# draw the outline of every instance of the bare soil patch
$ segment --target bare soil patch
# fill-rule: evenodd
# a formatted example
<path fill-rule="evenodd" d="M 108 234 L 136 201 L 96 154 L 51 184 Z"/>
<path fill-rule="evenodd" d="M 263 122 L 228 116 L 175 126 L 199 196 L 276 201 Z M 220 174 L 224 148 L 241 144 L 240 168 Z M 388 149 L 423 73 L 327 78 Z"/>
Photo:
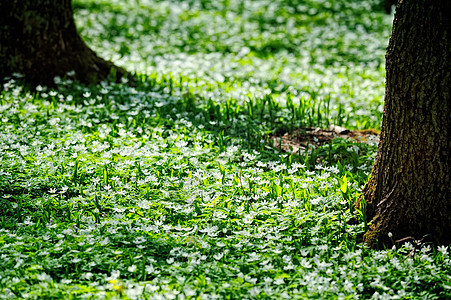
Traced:
<path fill-rule="evenodd" d="M 303 128 L 292 132 L 288 132 L 281 136 L 269 136 L 273 143 L 273 146 L 286 152 L 295 153 L 303 152 L 308 147 L 314 146 L 316 147 L 321 146 L 326 143 L 330 143 L 335 138 L 343 138 L 352 139 L 357 142 L 368 143 L 377 143 L 379 139 L 380 130 L 373 129 L 355 130 L 349 130 L 343 127 L 337 126 L 333 126 L 327 129 L 317 128 Z"/>

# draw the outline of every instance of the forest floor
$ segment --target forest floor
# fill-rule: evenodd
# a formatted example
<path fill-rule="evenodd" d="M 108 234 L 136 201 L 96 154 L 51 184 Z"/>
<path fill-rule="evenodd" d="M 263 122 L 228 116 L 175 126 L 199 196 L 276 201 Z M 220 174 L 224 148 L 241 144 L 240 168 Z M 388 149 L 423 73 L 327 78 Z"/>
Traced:
<path fill-rule="evenodd" d="M 390 249 L 376 250 L 367 248 L 359 239 L 368 225 L 364 209 L 356 210 L 353 206 L 369 176 L 376 153 L 383 108 L 385 49 L 390 35 L 393 16 L 384 14 L 380 1 L 262 0 L 258 1 L 164 0 L 115 1 L 73 0 L 77 27 L 88 44 L 101 56 L 136 73 L 134 84 L 102 82 L 99 86 L 86 87 L 62 78 L 54 78 L 58 88 L 39 87 L 30 93 L 12 77 L 0 94 L 0 299 L 396 299 L 451 299 L 451 264 L 449 248 L 417 243 L 399 244 Z"/>

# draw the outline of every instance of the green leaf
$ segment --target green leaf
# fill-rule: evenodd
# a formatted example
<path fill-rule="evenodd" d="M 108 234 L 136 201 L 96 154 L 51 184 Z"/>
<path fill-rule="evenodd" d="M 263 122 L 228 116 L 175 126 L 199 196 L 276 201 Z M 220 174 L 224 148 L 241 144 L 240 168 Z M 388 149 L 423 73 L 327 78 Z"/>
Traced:
<path fill-rule="evenodd" d="M 340 185 L 340 189 L 345 195 L 347 191 L 347 182 L 346 173 L 342 179 L 342 184 Z"/>

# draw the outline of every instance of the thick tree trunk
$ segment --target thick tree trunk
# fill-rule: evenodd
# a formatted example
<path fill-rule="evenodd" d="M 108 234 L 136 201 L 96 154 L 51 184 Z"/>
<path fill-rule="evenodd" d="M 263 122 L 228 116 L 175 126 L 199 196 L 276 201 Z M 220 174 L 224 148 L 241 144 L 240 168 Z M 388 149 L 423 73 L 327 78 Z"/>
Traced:
<path fill-rule="evenodd" d="M 85 44 L 76 31 L 71 4 L 71 0 L 0 0 L 0 80 L 14 73 L 19 73 L 25 76 L 25 80 L 33 84 L 42 84 L 51 85 L 55 76 L 64 77 L 69 71 L 75 71 L 74 79 L 86 83 L 94 83 L 107 78 L 112 67 L 116 70 L 116 74 L 120 76 L 124 75 L 126 71 L 100 58 Z"/>
<path fill-rule="evenodd" d="M 364 236 L 364 241 L 371 246 L 390 245 L 394 241 L 410 237 L 418 240 L 425 239 L 443 243 L 451 243 L 451 227 L 450 136 L 451 126 L 450 103 L 451 72 L 450 23 L 451 0 L 436 1 L 424 0 L 413 1 L 401 0 L 397 7 L 392 36 L 387 50 L 385 107 L 379 149 L 370 179 L 363 191 L 363 196 L 367 203 L 367 218 L 373 222 Z M 356 204 L 357 208 L 362 201 L 360 198 Z M 389 232 L 393 234 L 392 238 L 387 237 Z"/>

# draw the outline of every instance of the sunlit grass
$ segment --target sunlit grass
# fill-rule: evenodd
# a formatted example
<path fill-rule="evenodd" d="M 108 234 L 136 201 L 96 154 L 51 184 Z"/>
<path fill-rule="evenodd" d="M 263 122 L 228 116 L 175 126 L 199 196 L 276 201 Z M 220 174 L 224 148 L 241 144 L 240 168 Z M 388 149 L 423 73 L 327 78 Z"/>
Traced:
<path fill-rule="evenodd" d="M 343 119 L 347 126 L 355 128 L 374 128 L 380 126 L 384 88 L 384 55 L 390 32 L 392 17 L 383 14 L 377 10 L 378 1 L 336 1 L 332 3 L 320 1 L 299 2 L 282 0 L 272 1 L 235 1 L 131 1 L 126 4 L 121 1 L 105 1 L 95 5 L 90 1 L 76 1 L 77 24 L 87 42 L 104 56 L 129 69 L 147 74 L 170 75 L 177 79 L 181 73 L 185 79 L 184 84 L 204 97 L 219 103 L 229 98 L 244 101 L 251 97 L 262 97 L 268 93 L 279 102 L 285 103 L 289 93 L 293 95 L 295 102 L 303 97 L 315 103 L 329 101 L 332 114 L 342 108 L 346 115 Z"/>
<path fill-rule="evenodd" d="M 346 299 L 447 299 L 451 290 L 451 262 L 448 246 L 432 250 L 428 245 L 406 244 L 400 248 L 376 251 L 365 248 L 359 238 L 367 225 L 364 213 L 356 212 L 352 205 L 367 179 L 377 150 L 377 144 L 338 139 L 321 146 L 313 143 L 304 150 L 291 154 L 277 149 L 268 139 L 308 127 L 327 127 L 334 124 L 350 128 L 377 128 L 380 124 L 383 89 L 383 58 L 390 17 L 379 14 L 373 1 L 322 2 L 312 1 L 301 4 L 296 1 L 140 1 L 123 3 L 119 1 L 75 1 L 77 22 L 85 38 L 101 54 L 138 73 L 133 88 L 125 83 L 84 87 L 61 79 L 57 89 L 38 87 L 36 92 L 27 92 L 13 80 L 4 86 L 0 101 L 0 298 L 65 299 L 93 298 L 166 299 L 272 299 L 295 298 Z M 285 32 L 289 22 L 294 22 L 292 32 Z M 277 35 L 288 36 L 283 44 Z"/>

